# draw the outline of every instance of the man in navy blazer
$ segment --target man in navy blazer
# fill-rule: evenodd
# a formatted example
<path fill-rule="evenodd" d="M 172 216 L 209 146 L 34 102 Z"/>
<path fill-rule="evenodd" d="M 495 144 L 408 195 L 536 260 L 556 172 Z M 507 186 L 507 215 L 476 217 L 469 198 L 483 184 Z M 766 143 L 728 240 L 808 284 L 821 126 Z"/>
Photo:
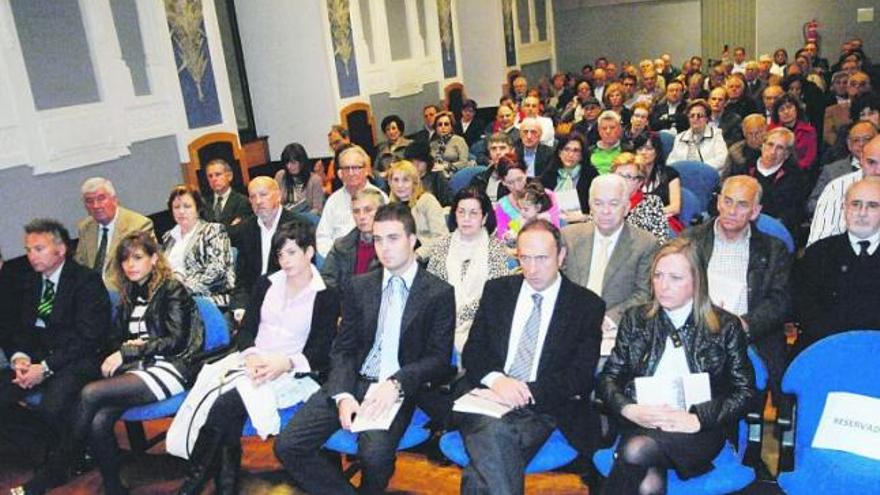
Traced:
<path fill-rule="evenodd" d="M 67 230 L 55 220 L 36 219 L 25 226 L 25 250 L 33 272 L 26 275 L 21 300 L 21 316 L 11 335 L 11 346 L 7 351 L 12 368 L 0 377 L 0 448 L 5 451 L 11 447 L 20 453 L 27 451 L 39 456 L 40 439 L 51 445 L 63 433 L 83 385 L 99 377 L 98 353 L 109 335 L 111 312 L 109 297 L 100 273 L 83 266 L 67 256 L 69 237 Z M 24 409 L 18 403 L 35 391 L 42 392 L 42 400 L 34 409 Z"/>
<path fill-rule="evenodd" d="M 384 205 L 376 212 L 373 228 L 374 245 L 383 270 L 354 277 L 348 287 L 344 287 L 342 324 L 331 351 L 331 364 L 328 378 L 321 389 L 312 396 L 276 440 L 275 453 L 295 482 L 310 494 L 355 494 L 355 490 L 338 468 L 320 455 L 319 448 L 340 427 L 350 431 L 354 416 L 379 417 L 401 398 L 402 404 L 389 429 L 364 431 L 358 435 L 358 455 L 363 467 L 360 493 L 383 493 L 393 473 L 397 446 L 411 420 L 417 396 L 424 383 L 441 378 L 449 368 L 452 350 L 455 307 L 453 288 L 418 265 L 414 251 L 416 240 L 414 219 L 404 203 Z M 371 386 L 373 390 L 369 397 L 364 397 Z"/>
<path fill-rule="evenodd" d="M 591 392 L 598 359 L 605 304 L 598 296 L 564 277 L 559 271 L 566 253 L 559 230 L 549 222 L 538 220 L 524 225 L 517 240 L 517 254 L 524 274 L 487 281 L 462 357 L 467 387 L 472 391 L 513 408 L 499 419 L 486 415 L 455 413 L 453 419 L 459 426 L 471 462 L 463 471 L 461 493 L 524 493 L 524 468 L 555 428 L 559 427 L 571 442 L 578 440 L 575 430 L 579 418 L 588 413 L 585 400 Z"/>

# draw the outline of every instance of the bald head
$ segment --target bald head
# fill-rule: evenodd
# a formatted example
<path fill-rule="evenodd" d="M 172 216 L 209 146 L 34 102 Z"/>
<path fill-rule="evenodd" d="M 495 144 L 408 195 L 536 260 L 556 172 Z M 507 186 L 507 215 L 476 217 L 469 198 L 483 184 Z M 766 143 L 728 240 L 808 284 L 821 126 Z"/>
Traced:
<path fill-rule="evenodd" d="M 868 239 L 880 232 L 880 177 L 866 177 L 850 186 L 847 191 L 844 207 L 844 213 L 848 232 L 858 239 Z"/>
<path fill-rule="evenodd" d="M 880 176 L 880 135 L 876 135 L 864 146 L 863 157 L 861 164 L 863 172 L 865 176 Z"/>
<path fill-rule="evenodd" d="M 280 188 L 275 180 L 266 176 L 261 176 L 252 179 L 248 185 L 248 193 L 251 206 L 254 213 L 263 223 L 267 225 L 271 223 L 280 208 L 281 200 Z"/>

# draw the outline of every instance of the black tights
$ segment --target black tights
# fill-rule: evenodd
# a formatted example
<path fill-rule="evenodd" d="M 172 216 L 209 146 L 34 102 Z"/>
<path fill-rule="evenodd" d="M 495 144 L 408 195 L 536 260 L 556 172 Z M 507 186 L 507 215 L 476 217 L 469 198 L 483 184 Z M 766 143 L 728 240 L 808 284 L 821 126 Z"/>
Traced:
<path fill-rule="evenodd" d="M 642 435 L 634 435 L 623 439 L 617 450 L 617 458 L 608 479 L 603 488 L 604 493 L 617 494 L 660 495 L 666 493 L 667 484 L 666 473 L 673 465 L 666 455 L 662 452 L 658 443 L 653 438 Z"/>
<path fill-rule="evenodd" d="M 91 382 L 82 389 L 73 418 L 72 429 L 67 437 L 63 440 L 64 444 L 27 486 L 35 492 L 39 493 L 66 481 L 67 472 L 84 450 L 87 443 L 99 467 L 107 494 L 123 493 L 124 489 L 119 476 L 121 464 L 114 432 L 114 425 L 126 409 L 135 406 L 155 402 L 156 398 L 144 382 L 135 375 L 126 373 L 118 376 Z"/>

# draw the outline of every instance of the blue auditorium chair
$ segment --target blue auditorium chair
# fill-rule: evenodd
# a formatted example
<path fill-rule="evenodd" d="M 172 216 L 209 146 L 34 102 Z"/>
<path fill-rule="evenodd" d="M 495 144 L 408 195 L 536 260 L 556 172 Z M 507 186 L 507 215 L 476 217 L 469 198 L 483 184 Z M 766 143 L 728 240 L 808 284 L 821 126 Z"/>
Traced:
<path fill-rule="evenodd" d="M 700 211 L 707 211 L 714 192 L 720 181 L 719 173 L 711 166 L 703 162 L 686 160 L 668 164 L 676 170 L 679 174 L 682 188 L 686 188 L 695 194 L 700 203 Z"/>
<path fill-rule="evenodd" d="M 780 456 L 779 486 L 788 494 L 880 494 L 880 461 L 847 452 L 812 447 L 812 442 L 825 406 L 828 392 L 848 392 L 880 399 L 880 366 L 877 359 L 880 354 L 880 330 L 856 330 L 829 336 L 814 343 L 801 352 L 790 364 L 783 378 L 782 389 L 784 393 L 793 394 L 797 398 L 790 411 L 780 410 L 779 422 L 784 426 Z"/>
<path fill-rule="evenodd" d="M 557 469 L 570 463 L 577 457 L 578 453 L 568 442 L 559 429 L 555 429 L 535 455 L 529 462 L 524 470 L 526 474 L 550 471 Z M 440 449 L 446 457 L 459 466 L 464 467 L 468 465 L 470 460 L 465 448 L 460 432 L 456 430 L 445 433 L 440 440 Z"/>
<path fill-rule="evenodd" d="M 750 467 L 744 465 L 744 461 L 756 462 L 760 460 L 761 414 L 764 404 L 768 375 L 767 369 L 755 351 L 750 346 L 748 353 L 755 370 L 756 387 L 760 392 L 751 405 L 749 415 L 739 423 L 736 450 L 727 442 L 717 457 L 712 462 L 715 468 L 708 473 L 685 480 L 679 479 L 674 470 L 670 470 L 667 479 L 667 493 L 671 495 L 677 494 L 686 495 L 711 495 L 735 492 L 744 488 L 754 481 L 756 472 Z M 601 450 L 594 455 L 593 461 L 596 467 L 603 476 L 609 476 L 614 460 L 615 445 L 610 448 Z"/>
<path fill-rule="evenodd" d="M 786 227 L 777 219 L 761 212 L 756 222 L 757 229 L 763 233 L 775 237 L 783 242 L 790 253 L 794 253 L 795 249 L 794 239 Z"/>
<path fill-rule="evenodd" d="M 472 179 L 481 172 L 485 171 L 487 167 L 483 166 L 474 166 L 461 169 L 453 174 L 449 182 L 448 186 L 453 196 L 454 195 L 469 185 Z"/>

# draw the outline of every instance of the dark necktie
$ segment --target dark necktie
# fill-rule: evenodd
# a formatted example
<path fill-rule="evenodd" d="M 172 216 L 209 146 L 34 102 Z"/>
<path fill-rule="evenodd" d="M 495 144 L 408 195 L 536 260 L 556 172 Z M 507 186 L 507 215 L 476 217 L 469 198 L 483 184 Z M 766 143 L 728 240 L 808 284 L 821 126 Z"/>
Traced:
<path fill-rule="evenodd" d="M 222 198 L 221 196 L 216 196 L 216 198 L 214 208 L 214 221 L 218 221 L 221 215 L 223 207 L 223 203 Z"/>
<path fill-rule="evenodd" d="M 52 312 L 55 297 L 54 284 L 50 279 L 44 279 L 44 289 L 41 298 L 37 307 L 37 316 L 45 322 L 48 322 Z"/>
<path fill-rule="evenodd" d="M 859 260 L 863 260 L 869 257 L 868 249 L 870 245 L 870 241 L 866 240 L 862 240 L 857 243 L 860 248 L 858 255 Z"/>
<path fill-rule="evenodd" d="M 98 248 L 95 259 L 94 269 L 102 273 L 103 273 L 105 263 L 108 240 L 108 228 L 102 225 L 101 230 L 101 235 Z"/>
<path fill-rule="evenodd" d="M 542 295 L 538 294 L 533 294 L 533 308 L 526 322 L 517 347 L 515 356 L 510 368 L 508 375 L 517 380 L 524 382 L 528 382 L 531 374 L 534 357 L 538 341 L 540 327 Z"/>

